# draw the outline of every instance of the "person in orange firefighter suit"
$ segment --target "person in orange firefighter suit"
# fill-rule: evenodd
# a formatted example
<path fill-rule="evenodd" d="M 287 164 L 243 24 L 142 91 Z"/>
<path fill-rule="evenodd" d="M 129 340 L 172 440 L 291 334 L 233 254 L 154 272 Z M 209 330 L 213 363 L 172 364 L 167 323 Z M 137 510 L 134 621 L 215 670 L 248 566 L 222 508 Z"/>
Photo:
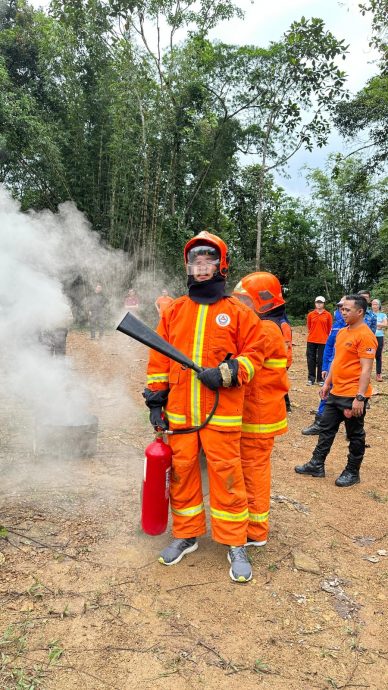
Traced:
<path fill-rule="evenodd" d="M 170 494 L 174 541 L 161 552 L 159 562 L 169 566 L 179 562 L 183 556 L 198 549 L 197 537 L 206 533 L 206 525 L 198 455 L 202 446 L 206 455 L 209 481 L 211 526 L 212 536 L 215 541 L 230 546 L 227 555 L 231 565 L 229 573 L 233 581 L 246 582 L 252 578 L 251 566 L 245 550 L 248 522 L 248 505 L 240 455 L 240 444 L 244 390 L 263 361 L 262 326 L 252 311 L 235 298 L 225 295 L 225 282 L 228 266 L 227 246 L 219 237 L 204 231 L 186 243 L 184 257 L 188 278 L 188 295 L 176 299 L 163 313 L 156 331 L 166 340 L 181 350 L 204 370 L 198 374 L 151 350 L 147 373 L 147 387 L 143 394 L 151 411 L 150 420 L 156 429 L 165 427 L 164 413 L 171 431 L 202 425 L 214 405 L 215 390 L 219 390 L 219 404 L 208 424 L 198 431 L 184 435 L 171 435 L 169 441 L 173 452 Z"/>
<path fill-rule="evenodd" d="M 262 546 L 267 543 L 269 524 L 271 472 L 271 454 L 274 444 L 274 437 L 287 432 L 287 419 L 285 395 L 289 388 L 287 369 L 287 351 L 281 326 L 274 312 L 284 302 L 279 281 L 272 273 L 258 272 L 248 275 L 242 279 L 234 289 L 233 295 L 237 296 L 259 316 L 265 336 L 264 343 L 264 358 L 263 367 L 259 374 L 248 384 L 244 401 L 241 446 L 241 454 L 244 478 L 248 497 L 249 518 L 247 546 Z"/>

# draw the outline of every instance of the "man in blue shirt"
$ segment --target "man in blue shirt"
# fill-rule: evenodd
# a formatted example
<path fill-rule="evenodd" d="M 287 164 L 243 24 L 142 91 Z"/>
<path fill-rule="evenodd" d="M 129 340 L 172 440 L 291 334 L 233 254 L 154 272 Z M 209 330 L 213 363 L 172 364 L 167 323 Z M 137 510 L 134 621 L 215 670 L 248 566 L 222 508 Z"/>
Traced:
<path fill-rule="evenodd" d="M 372 311 L 371 306 L 371 293 L 367 290 L 362 290 L 357 293 L 362 296 L 367 300 L 368 306 L 364 319 L 364 323 L 371 329 L 374 334 L 376 333 L 377 323 L 377 319 L 376 314 Z"/>

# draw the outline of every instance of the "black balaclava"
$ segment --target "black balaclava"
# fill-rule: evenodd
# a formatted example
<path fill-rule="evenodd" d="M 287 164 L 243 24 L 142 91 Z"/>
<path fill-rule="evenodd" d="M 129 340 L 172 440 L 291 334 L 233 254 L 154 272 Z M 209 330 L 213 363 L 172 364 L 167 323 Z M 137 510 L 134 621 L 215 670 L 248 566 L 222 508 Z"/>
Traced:
<path fill-rule="evenodd" d="M 199 304 L 214 304 L 225 296 L 225 278 L 219 273 L 218 273 L 209 280 L 199 282 L 195 281 L 194 277 L 190 275 L 188 277 L 187 284 L 189 292 L 189 298 Z"/>
<path fill-rule="evenodd" d="M 285 310 L 286 306 L 283 304 L 263 314 L 259 314 L 260 320 L 270 320 L 276 323 L 280 328 L 281 323 L 285 321 L 289 324 L 289 321 Z"/>

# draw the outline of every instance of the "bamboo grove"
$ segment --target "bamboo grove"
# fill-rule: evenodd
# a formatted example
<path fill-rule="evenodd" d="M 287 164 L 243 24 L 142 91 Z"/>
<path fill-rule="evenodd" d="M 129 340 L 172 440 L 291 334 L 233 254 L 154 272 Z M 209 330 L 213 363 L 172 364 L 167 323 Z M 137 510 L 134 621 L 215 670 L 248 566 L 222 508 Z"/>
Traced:
<path fill-rule="evenodd" d="M 367 285 L 383 298 L 388 298 L 386 157 L 387 81 L 382 2 L 367 2 L 362 11 L 374 15 L 374 38 L 381 52 L 380 71 L 355 98 L 346 93 L 346 67 L 347 44 L 327 30 L 321 18 L 295 20 L 285 34 L 267 46 L 229 45 L 209 38 L 219 22 L 242 14 L 230 1 L 140 0 L 52 0 L 48 11 L 36 10 L 24 0 L 2 0 L 0 7 L 0 179 L 21 201 L 23 209 L 54 209 L 65 200 L 72 199 L 107 244 L 126 251 L 134 271 L 155 275 L 161 269 L 172 277 L 180 270 L 182 246 L 193 233 L 206 228 L 222 235 L 233 251 L 232 279 L 257 267 L 275 272 L 288 292 L 289 310 L 295 317 L 304 313 L 314 295 L 326 290 L 329 299 L 335 300 L 340 293 Z M 310 199 L 292 197 L 274 181 L 274 171 L 286 171 L 289 159 L 299 150 L 324 146 L 334 125 L 348 140 L 367 130 L 371 138 L 370 147 L 353 156 L 331 155 L 324 170 L 309 171 Z"/>

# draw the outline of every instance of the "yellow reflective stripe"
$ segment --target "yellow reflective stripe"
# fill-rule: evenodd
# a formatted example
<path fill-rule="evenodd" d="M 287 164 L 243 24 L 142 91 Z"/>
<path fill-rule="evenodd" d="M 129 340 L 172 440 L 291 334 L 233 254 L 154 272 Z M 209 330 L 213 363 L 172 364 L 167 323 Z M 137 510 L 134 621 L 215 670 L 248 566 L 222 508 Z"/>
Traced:
<path fill-rule="evenodd" d="M 170 411 L 165 410 L 165 412 L 167 419 L 175 424 L 186 424 L 186 417 L 185 415 L 181 415 L 169 412 Z"/>
<path fill-rule="evenodd" d="M 246 370 L 248 374 L 248 381 L 250 381 L 253 377 L 255 372 L 254 367 L 252 363 L 249 359 L 249 358 L 242 356 L 238 356 L 237 359 L 244 367 Z"/>
<path fill-rule="evenodd" d="M 202 503 L 188 508 L 182 509 L 178 509 L 171 507 L 172 512 L 176 515 L 183 516 L 193 516 L 197 515 L 203 511 L 204 511 L 204 504 Z"/>
<path fill-rule="evenodd" d="M 157 373 L 155 374 L 147 375 L 147 385 L 148 383 L 161 382 L 168 382 L 169 378 L 169 377 L 168 373 Z"/>
<path fill-rule="evenodd" d="M 212 517 L 216 519 L 224 520 L 225 521 L 238 522 L 247 520 L 249 516 L 248 513 L 248 509 L 246 509 L 240 513 L 232 513 L 225 511 L 221 511 L 214 508 L 210 508 L 210 512 Z"/>
<path fill-rule="evenodd" d="M 207 313 L 208 313 L 208 305 L 199 305 L 195 327 L 193 351 L 192 356 L 193 361 L 200 366 L 202 366 L 203 346 Z M 192 369 L 191 374 L 191 415 L 193 427 L 201 424 L 201 384 L 197 378 L 196 374 Z"/>
<path fill-rule="evenodd" d="M 257 513 L 250 513 L 249 511 L 249 519 L 251 522 L 255 522 L 259 523 L 267 521 L 269 516 L 269 511 L 266 512 L 261 514 Z"/>
<path fill-rule="evenodd" d="M 213 415 L 209 423 L 212 425 L 225 426 L 236 426 L 240 427 L 242 422 L 242 416 L 225 416 Z"/>
<path fill-rule="evenodd" d="M 243 422 L 242 427 L 242 431 L 254 433 L 266 433 L 280 430 L 286 428 L 288 423 L 286 418 L 278 422 L 270 424 L 252 424 Z"/>
<path fill-rule="evenodd" d="M 286 368 L 287 364 L 287 359 L 283 358 L 278 358 L 280 359 L 265 359 L 262 365 L 266 368 Z"/>

